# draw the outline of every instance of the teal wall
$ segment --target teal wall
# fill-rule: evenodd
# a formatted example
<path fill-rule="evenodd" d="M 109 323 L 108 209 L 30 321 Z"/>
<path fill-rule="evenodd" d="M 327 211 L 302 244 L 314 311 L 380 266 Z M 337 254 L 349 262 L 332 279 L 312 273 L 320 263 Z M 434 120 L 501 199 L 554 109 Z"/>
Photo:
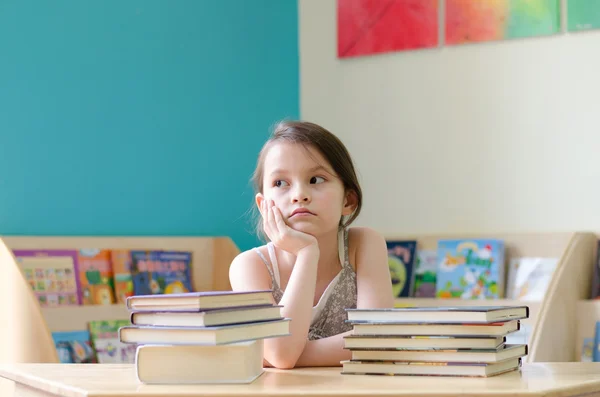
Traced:
<path fill-rule="evenodd" d="M 297 0 L 106 0 L 98 1 L 54 0 L 50 1 L 0 0 L 0 235 L 229 235 L 243 250 L 257 243 L 246 214 L 254 198 L 249 182 L 259 149 L 274 122 L 282 118 L 298 118 L 299 108 Z"/>

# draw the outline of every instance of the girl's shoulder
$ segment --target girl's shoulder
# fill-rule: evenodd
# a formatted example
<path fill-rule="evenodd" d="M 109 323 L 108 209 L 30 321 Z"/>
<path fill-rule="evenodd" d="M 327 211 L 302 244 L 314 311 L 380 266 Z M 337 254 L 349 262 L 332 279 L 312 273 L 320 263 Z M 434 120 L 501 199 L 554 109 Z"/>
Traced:
<path fill-rule="evenodd" d="M 356 272 L 357 267 L 363 258 L 367 258 L 372 255 L 380 255 L 383 249 L 387 254 L 386 240 L 383 235 L 374 229 L 367 227 L 352 227 L 347 229 L 348 237 L 348 254 L 349 260 Z"/>
<path fill-rule="evenodd" d="M 369 227 L 352 227 L 347 229 L 349 250 L 360 248 L 364 245 L 377 244 L 385 244 L 385 239 L 383 235 L 374 229 Z"/>
<path fill-rule="evenodd" d="M 231 283 L 235 279 L 243 279 L 247 277 L 262 279 L 266 279 L 269 275 L 263 259 L 269 260 L 268 250 L 266 245 L 263 245 L 249 249 L 238 254 L 231 263 L 229 269 L 229 276 Z"/>

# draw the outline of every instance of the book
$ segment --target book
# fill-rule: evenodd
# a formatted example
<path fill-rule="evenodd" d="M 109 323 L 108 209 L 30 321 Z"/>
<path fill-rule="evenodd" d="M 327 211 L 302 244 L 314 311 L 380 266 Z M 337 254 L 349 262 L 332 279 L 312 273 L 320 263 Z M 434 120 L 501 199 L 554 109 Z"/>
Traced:
<path fill-rule="evenodd" d="M 88 330 L 79 330 L 77 331 L 58 331 L 52 332 L 52 336 L 58 356 L 60 362 L 65 364 L 78 363 L 96 363 L 97 359 L 94 351 L 91 345 L 90 338 L 90 334 Z"/>
<path fill-rule="evenodd" d="M 583 341 L 580 360 L 582 362 L 593 362 L 594 340 L 593 336 L 588 338 L 584 338 Z"/>
<path fill-rule="evenodd" d="M 110 250 L 102 249 L 80 249 L 78 252 L 78 263 L 80 282 L 80 287 L 79 291 L 80 299 L 83 305 L 109 305 L 115 303 L 113 271 L 111 261 L 111 254 Z"/>
<path fill-rule="evenodd" d="M 592 276 L 592 284 L 591 299 L 600 299 L 600 240 L 597 241 L 596 248 L 596 255 L 593 267 Z"/>
<path fill-rule="evenodd" d="M 260 339 L 285 336 L 289 336 L 289 319 L 252 323 L 209 327 L 167 327 L 145 326 L 130 326 L 120 327 L 119 334 L 120 341 L 124 343 L 147 344 L 166 344 L 179 345 L 183 344 L 206 345 L 218 345 Z"/>
<path fill-rule="evenodd" d="M 473 323 L 490 323 L 524 319 L 529 317 L 529 310 L 528 306 L 480 306 L 446 307 L 443 306 L 439 307 L 411 307 L 395 308 L 373 309 L 346 309 L 348 316 L 348 321 L 353 322 L 370 322 L 417 323 L 445 323 L 450 324 Z"/>
<path fill-rule="evenodd" d="M 520 329 L 520 320 L 513 320 L 504 322 L 484 324 L 471 323 L 459 324 L 433 324 L 425 323 L 421 324 L 385 323 L 376 323 L 372 322 L 360 323 L 353 323 L 353 334 L 360 335 L 391 335 L 406 336 L 415 335 L 425 336 L 429 335 L 434 336 L 505 336 L 511 333 L 516 332 Z"/>
<path fill-rule="evenodd" d="M 505 265 L 504 244 L 502 240 L 492 239 L 457 239 L 453 240 L 439 240 L 437 249 L 438 255 L 438 265 L 436 279 L 436 297 L 441 298 L 486 299 L 495 299 L 502 298 L 504 294 Z"/>
<path fill-rule="evenodd" d="M 196 310 L 196 311 L 234 307 L 265 305 L 273 305 L 272 290 L 259 290 L 257 291 L 215 291 L 193 292 L 177 294 L 145 295 L 135 295 L 127 298 L 126 302 L 128 310 L 137 311 L 185 311 Z"/>
<path fill-rule="evenodd" d="M 526 257 L 520 257 L 518 258 L 512 258 L 509 263 L 506 298 L 511 299 L 516 299 L 528 301 L 541 301 L 544 297 L 555 269 L 558 263 L 558 258 Z"/>
<path fill-rule="evenodd" d="M 592 361 L 595 362 L 600 362 L 600 321 L 597 321 L 595 324 L 594 343 L 593 341 L 594 345 L 592 355 Z"/>
<path fill-rule="evenodd" d="M 520 329 L 515 332 L 510 333 L 505 336 L 506 342 L 504 343 L 511 344 L 526 344 L 529 342 L 529 338 L 531 334 L 533 329 L 531 324 L 521 323 Z"/>
<path fill-rule="evenodd" d="M 352 355 L 350 360 L 357 361 L 404 361 L 427 362 L 488 363 L 497 362 L 522 357 L 527 355 L 528 349 L 527 345 L 519 344 L 521 345 L 503 345 L 496 349 L 471 349 L 467 348 L 453 349 L 393 350 L 351 350 Z"/>
<path fill-rule="evenodd" d="M 378 362 L 356 361 L 348 360 L 342 362 L 342 374 L 403 375 L 442 376 L 488 377 L 512 371 L 517 370 L 521 367 L 521 359 L 517 358 L 494 363 L 452 363 L 454 362 L 440 363 L 410 362 L 398 362 L 384 361 Z"/>
<path fill-rule="evenodd" d="M 189 292 L 193 290 L 192 285 L 191 264 L 192 256 L 191 252 L 164 251 L 141 251 L 135 250 L 131 252 L 131 270 L 134 293 L 134 295 L 165 294 L 173 294 Z"/>
<path fill-rule="evenodd" d="M 114 277 L 114 285 L 115 299 L 117 303 L 125 303 L 127 298 L 134 295 L 133 281 L 131 271 L 131 254 L 129 250 L 121 249 L 113 249 L 111 252 L 111 262 L 113 267 Z"/>
<path fill-rule="evenodd" d="M 208 384 L 251 383 L 263 373 L 263 339 L 254 341 L 243 342 L 220 346 L 208 346 L 186 345 L 177 346 L 169 345 L 142 345 L 137 347 L 135 362 L 136 374 L 139 381 L 145 384 Z"/>
<path fill-rule="evenodd" d="M 282 319 L 281 312 L 281 306 L 252 306 L 223 309 L 217 309 L 205 311 L 173 312 L 135 312 L 131 313 L 131 324 L 135 325 L 158 326 L 183 326 L 195 327 L 225 325 L 264 321 Z"/>
<path fill-rule="evenodd" d="M 433 250 L 419 250 L 418 248 L 416 256 L 416 265 L 414 283 L 413 296 L 421 298 L 434 298 L 436 294 L 437 262 L 437 251 Z"/>
<path fill-rule="evenodd" d="M 469 348 L 474 349 L 496 349 L 502 346 L 505 342 L 504 337 L 484 337 L 454 336 L 450 337 L 444 336 L 398 336 L 382 335 L 374 336 L 354 335 L 352 334 L 344 336 L 344 348 L 349 349 L 365 349 L 369 350 L 378 349 L 459 349 Z"/>
<path fill-rule="evenodd" d="M 95 351 L 98 363 L 102 364 L 111 363 L 133 363 L 136 351 L 136 346 L 120 342 L 118 334 L 120 326 L 121 327 L 130 325 L 128 320 L 108 320 L 104 321 L 90 321 L 88 325 L 90 336 L 91 344 Z"/>
<path fill-rule="evenodd" d="M 415 254 L 417 243 L 415 240 L 409 240 L 405 241 L 386 241 L 388 253 L 388 265 L 392 282 L 393 293 L 394 297 L 408 297 L 412 296 L 413 282 L 415 259 Z"/>
<path fill-rule="evenodd" d="M 52 307 L 78 305 L 82 303 L 78 292 L 80 288 L 78 269 L 78 255 L 76 250 L 48 250 L 41 249 L 37 250 L 12 250 L 16 260 L 23 272 L 26 280 L 32 289 L 41 307 Z"/>

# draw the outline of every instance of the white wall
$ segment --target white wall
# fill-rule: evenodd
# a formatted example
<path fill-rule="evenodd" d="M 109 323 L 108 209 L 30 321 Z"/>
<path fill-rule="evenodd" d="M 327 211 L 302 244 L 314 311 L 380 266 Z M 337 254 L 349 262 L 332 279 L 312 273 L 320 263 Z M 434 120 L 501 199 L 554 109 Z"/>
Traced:
<path fill-rule="evenodd" d="M 423 50 L 341 60 L 336 58 L 336 0 L 299 0 L 300 42 L 301 117 L 328 127 L 345 142 L 356 161 L 365 195 L 365 206 L 358 223 L 372 226 L 385 233 L 486 232 L 600 230 L 600 32 L 593 32 Z"/>

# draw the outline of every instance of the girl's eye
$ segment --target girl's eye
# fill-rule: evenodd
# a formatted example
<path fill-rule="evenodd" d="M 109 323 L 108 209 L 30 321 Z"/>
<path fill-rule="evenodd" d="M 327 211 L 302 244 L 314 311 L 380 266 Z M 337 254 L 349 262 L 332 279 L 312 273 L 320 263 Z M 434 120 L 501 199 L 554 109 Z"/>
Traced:
<path fill-rule="evenodd" d="M 287 186 L 287 182 L 286 182 L 282 180 L 278 180 L 274 182 L 274 186 L 279 187 Z"/>
<path fill-rule="evenodd" d="M 324 178 L 315 176 L 316 177 L 312 177 L 310 181 L 311 184 L 323 183 L 325 181 Z"/>

